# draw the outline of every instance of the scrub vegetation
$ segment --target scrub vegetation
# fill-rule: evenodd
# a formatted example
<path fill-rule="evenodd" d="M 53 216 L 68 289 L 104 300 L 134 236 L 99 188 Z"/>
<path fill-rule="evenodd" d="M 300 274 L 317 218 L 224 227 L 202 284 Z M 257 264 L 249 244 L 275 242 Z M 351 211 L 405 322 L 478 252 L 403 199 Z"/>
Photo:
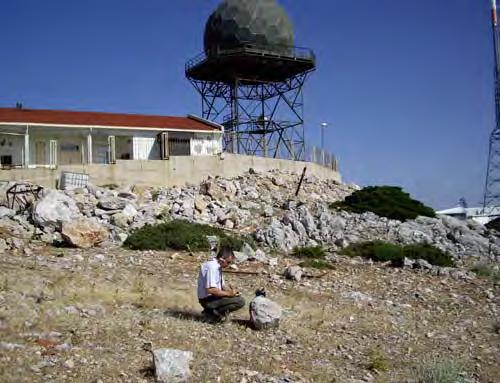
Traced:
<path fill-rule="evenodd" d="M 392 266 L 403 267 L 404 258 L 416 260 L 421 259 L 425 260 L 432 265 L 444 267 L 450 267 L 454 266 L 453 258 L 448 254 L 433 246 L 428 244 L 417 244 L 404 246 L 380 241 L 370 241 L 351 244 L 343 250 L 343 254 L 349 256 L 354 257 L 358 256 L 378 262 L 391 262 Z"/>
<path fill-rule="evenodd" d="M 218 236 L 220 246 L 227 245 L 238 251 L 248 239 L 242 237 L 237 235 L 228 233 L 221 229 L 207 225 L 200 224 L 179 220 L 174 220 L 169 222 L 163 223 L 156 225 L 148 225 L 136 231 L 125 240 L 124 246 L 133 250 L 166 250 L 170 249 L 177 250 L 202 251 L 210 250 L 210 245 L 207 236 Z"/>
<path fill-rule="evenodd" d="M 326 254 L 325 249 L 320 246 L 307 246 L 305 247 L 296 247 L 293 251 L 293 256 L 294 256 L 303 260 L 299 264 L 299 266 L 307 268 L 312 268 L 324 270 L 327 269 L 332 269 L 333 267 L 329 262 L 325 260 Z"/>
<path fill-rule="evenodd" d="M 341 201 L 332 203 L 329 208 L 358 213 L 372 212 L 378 216 L 403 221 L 414 219 L 420 216 L 435 217 L 435 211 L 421 202 L 413 199 L 399 187 L 387 186 L 371 186 L 355 192 Z"/>
<path fill-rule="evenodd" d="M 319 246 L 315 246 L 315 247 L 310 246 L 308 247 L 297 247 L 293 250 L 293 254 L 294 256 L 299 258 L 314 259 L 321 259 L 325 258 L 326 254 L 326 253 L 323 247 Z"/>

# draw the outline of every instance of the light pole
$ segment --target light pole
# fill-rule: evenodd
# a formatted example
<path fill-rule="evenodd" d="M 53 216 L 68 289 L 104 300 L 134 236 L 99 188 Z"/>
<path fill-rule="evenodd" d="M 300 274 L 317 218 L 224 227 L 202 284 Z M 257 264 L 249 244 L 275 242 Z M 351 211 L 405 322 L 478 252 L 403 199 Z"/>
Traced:
<path fill-rule="evenodd" d="M 322 122 L 324 123 L 321 123 L 321 141 L 322 159 L 322 165 L 324 165 L 325 159 L 325 141 L 324 143 L 325 129 L 326 129 L 328 125 L 326 122 Z"/>

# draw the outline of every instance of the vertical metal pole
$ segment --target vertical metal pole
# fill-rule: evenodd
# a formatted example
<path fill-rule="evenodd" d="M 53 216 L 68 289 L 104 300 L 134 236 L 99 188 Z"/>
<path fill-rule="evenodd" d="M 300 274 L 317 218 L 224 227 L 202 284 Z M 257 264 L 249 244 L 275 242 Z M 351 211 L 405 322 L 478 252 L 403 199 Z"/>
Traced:
<path fill-rule="evenodd" d="M 325 133 L 325 129 L 326 129 L 327 125 L 326 123 L 322 123 L 321 126 L 321 146 L 322 156 L 321 154 L 322 161 L 322 165 L 325 165 L 325 141 L 324 137 Z"/>
<path fill-rule="evenodd" d="M 268 139 L 269 141 L 268 133 L 267 129 L 268 125 L 267 119 L 265 115 L 266 112 L 265 107 L 264 84 L 261 84 L 260 89 L 261 87 L 261 115 L 263 123 L 263 130 L 264 130 L 263 134 L 264 140 L 263 139 L 264 151 L 264 157 L 268 157 Z"/>
<path fill-rule="evenodd" d="M 236 155 L 239 151 L 238 133 L 237 131 L 239 122 L 238 119 L 238 79 L 236 79 L 232 88 L 232 132 L 232 153 Z"/>

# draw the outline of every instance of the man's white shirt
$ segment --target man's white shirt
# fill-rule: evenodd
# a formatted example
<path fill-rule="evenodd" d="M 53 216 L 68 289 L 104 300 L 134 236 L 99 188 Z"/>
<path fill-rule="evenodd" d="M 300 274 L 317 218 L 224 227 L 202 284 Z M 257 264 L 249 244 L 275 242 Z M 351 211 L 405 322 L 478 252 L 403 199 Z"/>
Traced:
<path fill-rule="evenodd" d="M 217 288 L 222 290 L 224 286 L 224 282 L 222 274 L 220 265 L 216 258 L 214 258 L 202 264 L 201 267 L 198 278 L 198 287 L 197 291 L 198 299 L 202 299 L 211 295 L 207 293 L 206 289 L 211 288 Z"/>

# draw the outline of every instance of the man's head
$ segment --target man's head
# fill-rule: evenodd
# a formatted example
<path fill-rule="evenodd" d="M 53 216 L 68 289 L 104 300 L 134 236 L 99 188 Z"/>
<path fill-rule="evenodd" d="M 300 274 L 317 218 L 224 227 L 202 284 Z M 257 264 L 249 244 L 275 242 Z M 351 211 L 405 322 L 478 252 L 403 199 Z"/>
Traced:
<path fill-rule="evenodd" d="M 225 268 L 231 265 L 235 258 L 232 248 L 228 246 L 222 246 L 217 255 L 217 259 L 222 268 Z"/>

